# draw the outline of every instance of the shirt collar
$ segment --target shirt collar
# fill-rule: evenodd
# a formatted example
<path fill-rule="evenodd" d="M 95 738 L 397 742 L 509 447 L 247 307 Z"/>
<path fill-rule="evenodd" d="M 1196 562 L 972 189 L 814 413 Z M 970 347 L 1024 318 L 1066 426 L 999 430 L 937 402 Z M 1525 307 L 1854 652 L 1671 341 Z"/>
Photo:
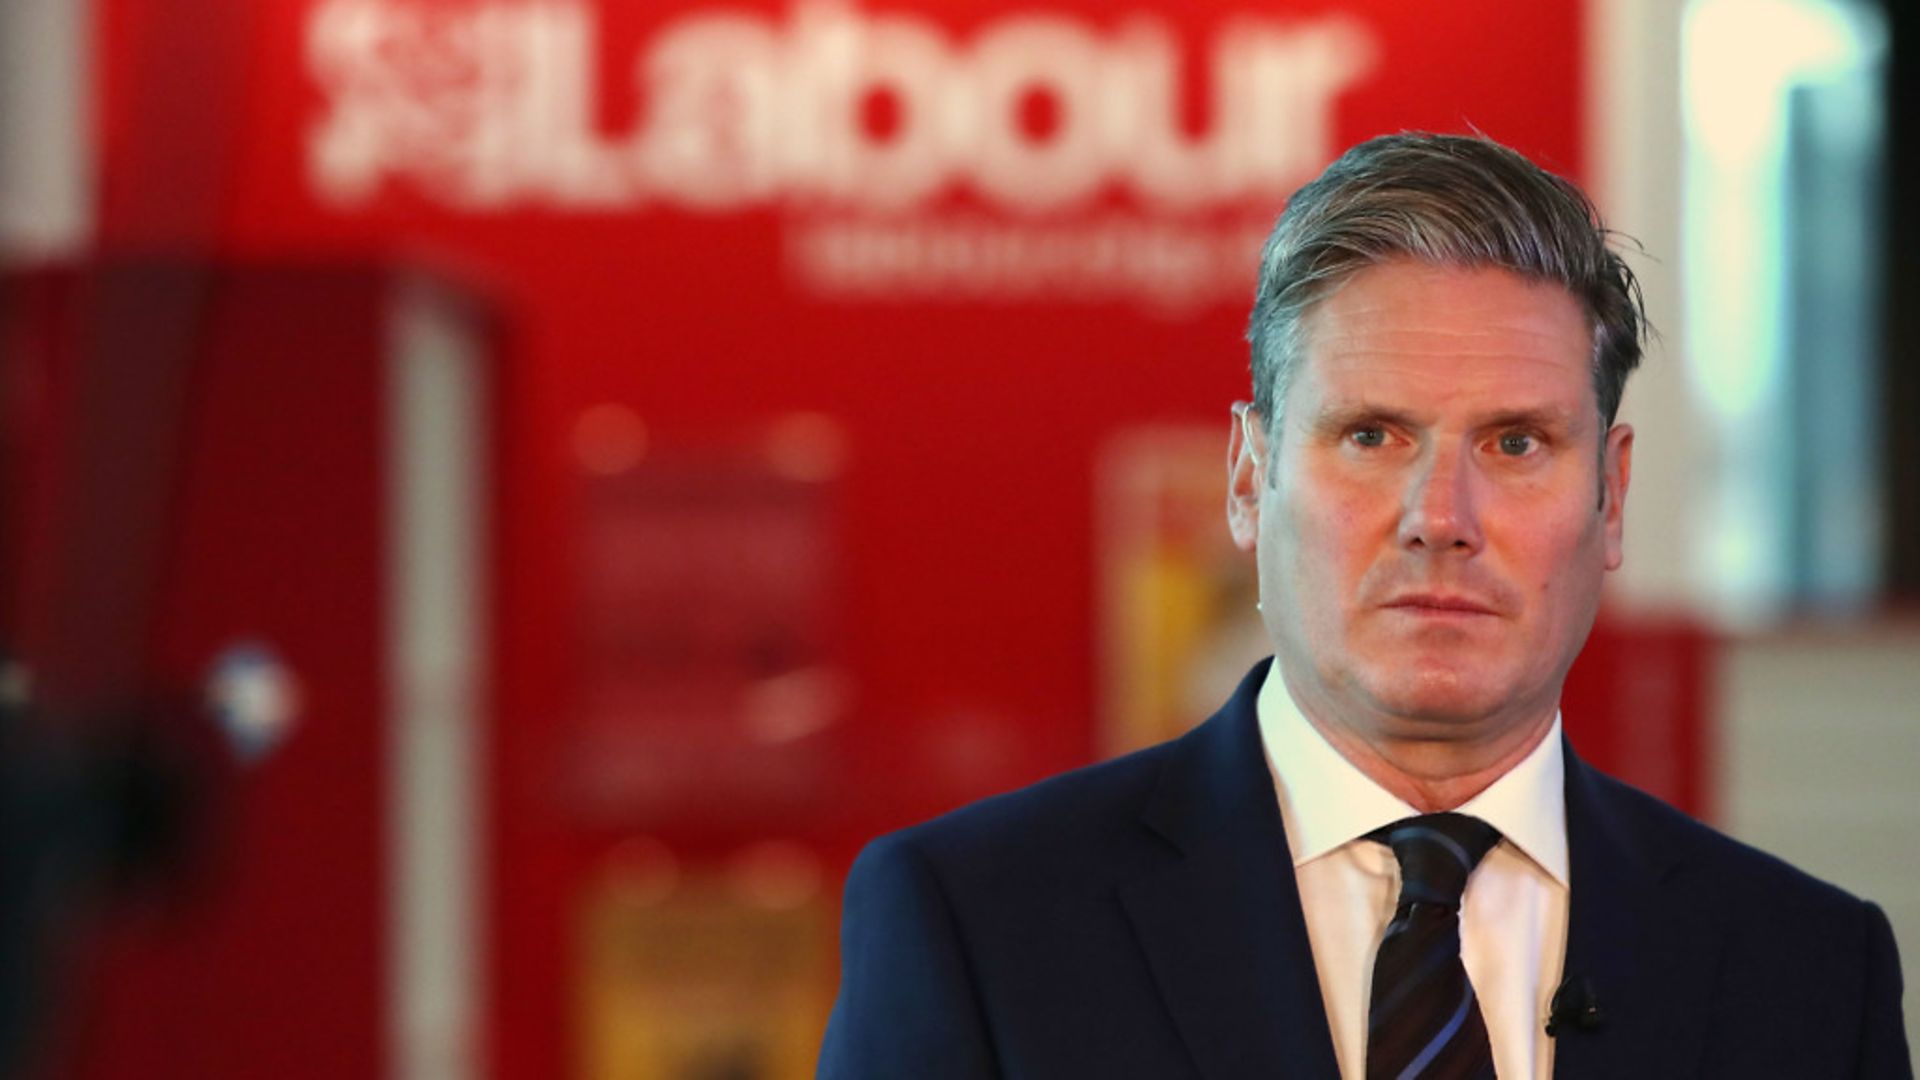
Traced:
<path fill-rule="evenodd" d="M 1283 820 L 1295 867 L 1313 860 L 1380 827 L 1420 812 L 1375 783 L 1331 746 L 1303 715 L 1287 690 L 1276 659 L 1259 693 L 1256 709 L 1264 748 L 1280 801 Z M 1457 811 L 1484 819 L 1564 887 L 1569 875 L 1565 820 L 1564 764 L 1560 716 L 1557 711 L 1548 733 L 1525 758 Z"/>

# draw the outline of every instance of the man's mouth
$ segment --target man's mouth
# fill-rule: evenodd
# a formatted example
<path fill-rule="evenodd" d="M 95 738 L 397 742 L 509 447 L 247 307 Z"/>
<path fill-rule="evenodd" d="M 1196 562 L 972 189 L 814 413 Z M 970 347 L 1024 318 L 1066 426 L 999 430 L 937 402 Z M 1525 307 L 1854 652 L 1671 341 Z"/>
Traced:
<path fill-rule="evenodd" d="M 1458 594 L 1421 592 L 1398 595 L 1389 601 L 1382 607 L 1416 616 L 1447 617 L 1491 616 L 1499 613 L 1486 603 L 1473 597 Z"/>

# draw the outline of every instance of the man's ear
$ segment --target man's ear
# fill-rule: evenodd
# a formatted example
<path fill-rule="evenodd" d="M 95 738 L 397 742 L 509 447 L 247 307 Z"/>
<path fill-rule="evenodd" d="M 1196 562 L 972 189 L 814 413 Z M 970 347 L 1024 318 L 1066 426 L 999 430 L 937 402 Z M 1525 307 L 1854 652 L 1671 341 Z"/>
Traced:
<path fill-rule="evenodd" d="M 1617 424 L 1608 432 L 1603 463 L 1604 468 L 1602 509 L 1606 548 L 1604 565 L 1607 570 L 1617 569 L 1624 561 L 1623 534 L 1625 501 L 1630 478 L 1634 430 L 1629 424 Z"/>
<path fill-rule="evenodd" d="M 1264 420 L 1250 404 L 1242 402 L 1233 405 L 1228 452 L 1228 475 L 1227 518 L 1231 535 L 1237 547 L 1244 551 L 1255 551 L 1259 532 L 1260 494 L 1265 483 L 1268 452 Z"/>

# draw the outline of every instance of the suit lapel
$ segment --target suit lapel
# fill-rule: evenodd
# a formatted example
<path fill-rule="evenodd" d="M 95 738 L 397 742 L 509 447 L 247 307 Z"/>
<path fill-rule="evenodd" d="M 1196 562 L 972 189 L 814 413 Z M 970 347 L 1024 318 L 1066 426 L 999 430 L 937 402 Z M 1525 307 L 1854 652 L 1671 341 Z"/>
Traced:
<path fill-rule="evenodd" d="M 1680 904 L 1675 876 L 1684 853 L 1676 849 L 1676 837 L 1635 802 L 1644 798 L 1584 765 L 1568 746 L 1566 788 L 1571 893 L 1565 977 L 1587 977 L 1604 1018 L 1597 1030 L 1564 1030 L 1557 1036 L 1554 1076 L 1560 1080 L 1629 1076 L 1681 1076 L 1697 1074 L 1705 1028 L 1704 1013 L 1722 945 L 1722 934 L 1710 912 Z"/>
<path fill-rule="evenodd" d="M 1121 899 L 1141 941 L 1168 1008 L 1201 1073 L 1209 1079 L 1335 1076 L 1336 1064 L 1279 809 L 1259 734 L 1254 705 L 1266 668 L 1253 670 L 1225 708 L 1175 746 L 1141 821 L 1179 851 L 1167 868 L 1121 888 Z"/>

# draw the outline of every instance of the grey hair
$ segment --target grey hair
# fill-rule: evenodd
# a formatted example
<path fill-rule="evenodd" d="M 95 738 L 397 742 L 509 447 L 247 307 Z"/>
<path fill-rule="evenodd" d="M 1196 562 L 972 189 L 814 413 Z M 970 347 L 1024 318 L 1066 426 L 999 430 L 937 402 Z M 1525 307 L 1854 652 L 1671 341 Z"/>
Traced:
<path fill-rule="evenodd" d="M 1362 269 L 1404 257 L 1440 266 L 1505 269 L 1528 280 L 1561 284 L 1581 304 L 1593 332 L 1592 375 L 1603 431 L 1614 423 L 1627 379 L 1641 359 L 1646 326 L 1640 287 L 1631 270 L 1609 244 L 1610 236 L 1589 198 L 1572 182 L 1544 170 L 1517 152 L 1481 136 L 1405 133 L 1374 138 L 1354 146 L 1293 195 L 1264 245 L 1249 335 L 1255 404 L 1272 432 L 1279 427 L 1281 405 L 1300 351 L 1302 320 L 1315 302 Z"/>

